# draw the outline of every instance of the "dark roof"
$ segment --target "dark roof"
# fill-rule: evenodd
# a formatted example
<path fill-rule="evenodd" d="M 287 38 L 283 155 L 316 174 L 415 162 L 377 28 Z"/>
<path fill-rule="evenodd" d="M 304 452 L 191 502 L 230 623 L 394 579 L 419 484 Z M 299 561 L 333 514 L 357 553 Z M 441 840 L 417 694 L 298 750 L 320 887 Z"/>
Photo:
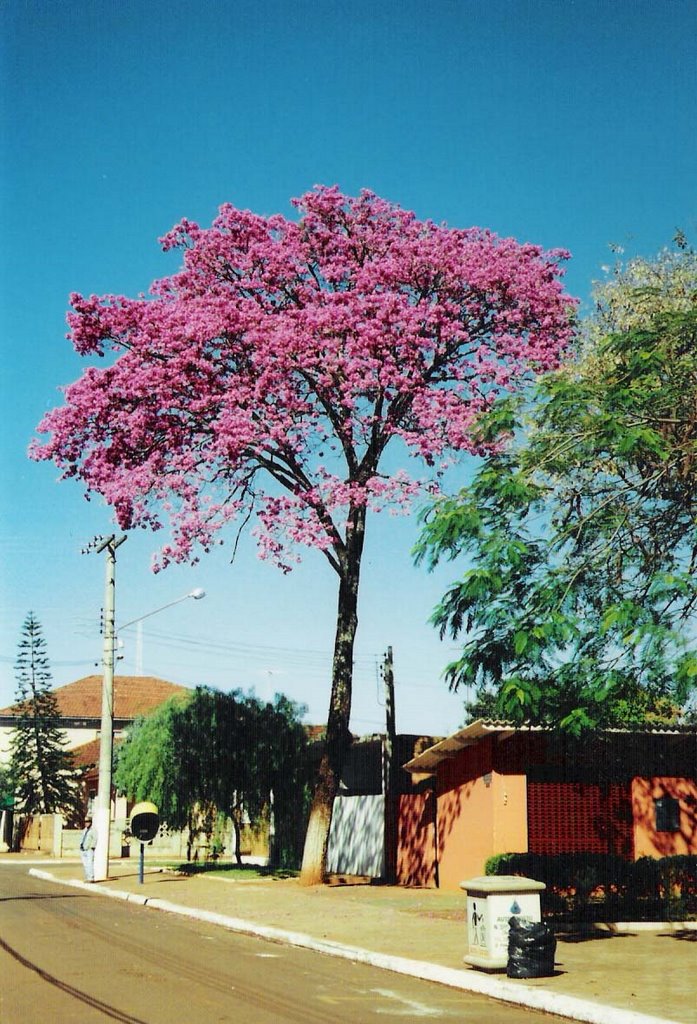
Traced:
<path fill-rule="evenodd" d="M 442 740 L 427 748 L 403 765 L 405 770 L 417 774 L 433 774 L 440 763 L 452 757 L 461 750 L 478 742 L 488 735 L 495 734 L 504 737 L 516 733 L 545 732 L 549 733 L 556 731 L 548 726 L 527 725 L 517 726 L 509 721 L 478 719 Z M 697 725 L 653 725 L 645 727 L 612 728 L 597 730 L 600 734 L 617 734 L 649 736 L 697 735 Z"/>

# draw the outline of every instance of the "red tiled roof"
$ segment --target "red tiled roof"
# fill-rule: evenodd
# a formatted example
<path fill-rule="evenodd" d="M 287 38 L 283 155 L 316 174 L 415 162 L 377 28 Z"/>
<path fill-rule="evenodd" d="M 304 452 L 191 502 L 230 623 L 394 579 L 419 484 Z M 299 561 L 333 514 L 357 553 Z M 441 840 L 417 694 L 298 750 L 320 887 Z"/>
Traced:
<path fill-rule="evenodd" d="M 100 754 L 100 739 L 98 738 L 81 745 L 69 751 L 75 765 L 79 767 L 90 767 L 95 765 L 99 762 Z"/>
<path fill-rule="evenodd" d="M 99 765 L 100 755 L 100 739 L 97 738 L 70 750 L 68 752 L 76 767 L 85 768 L 91 768 Z M 124 742 L 125 737 L 121 736 L 116 736 L 113 741 L 114 749 Z"/>
<path fill-rule="evenodd" d="M 173 696 L 183 696 L 192 692 L 189 688 L 154 677 L 144 676 L 114 676 L 114 719 L 133 719 L 151 711 Z M 102 676 L 92 675 L 53 690 L 61 717 L 101 719 L 102 689 Z M 0 715 L 12 716 L 16 711 L 13 706 L 0 710 Z"/>

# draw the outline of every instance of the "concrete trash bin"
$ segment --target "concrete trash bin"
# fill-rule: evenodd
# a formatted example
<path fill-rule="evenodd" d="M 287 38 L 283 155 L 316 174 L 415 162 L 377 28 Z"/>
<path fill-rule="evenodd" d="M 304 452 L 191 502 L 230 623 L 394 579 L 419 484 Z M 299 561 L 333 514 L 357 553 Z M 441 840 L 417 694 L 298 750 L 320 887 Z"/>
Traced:
<path fill-rule="evenodd" d="M 481 969 L 494 971 L 507 969 L 508 962 L 509 920 L 514 917 L 526 922 L 541 922 L 540 893 L 546 888 L 545 883 L 519 876 L 484 876 L 462 881 L 459 886 L 467 892 L 467 921 L 468 951 L 463 961 Z"/>

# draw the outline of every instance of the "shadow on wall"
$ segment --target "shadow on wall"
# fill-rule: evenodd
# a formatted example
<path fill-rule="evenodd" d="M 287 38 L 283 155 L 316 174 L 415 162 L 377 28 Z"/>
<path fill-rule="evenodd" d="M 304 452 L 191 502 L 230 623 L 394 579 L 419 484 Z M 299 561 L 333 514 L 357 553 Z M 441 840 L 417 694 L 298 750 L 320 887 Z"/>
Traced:
<path fill-rule="evenodd" d="M 624 784 L 617 786 L 604 786 L 606 801 L 605 813 L 599 816 L 594 823 L 596 832 L 606 844 L 607 853 L 614 853 L 628 860 L 634 859 L 634 847 L 633 822 L 631 800 L 631 788 Z"/>
<path fill-rule="evenodd" d="M 636 855 L 667 856 L 697 853 L 697 784 L 693 779 L 661 777 L 635 778 L 632 787 L 632 806 L 636 836 Z M 659 813 L 658 803 L 667 799 L 674 804 L 674 811 L 668 806 L 664 807 L 664 814 Z"/>
<path fill-rule="evenodd" d="M 422 791 L 401 795 L 399 801 L 399 818 L 397 875 L 399 883 L 406 886 L 425 887 L 437 887 L 437 862 L 435 854 L 435 830 L 436 796 L 430 785 Z"/>
<path fill-rule="evenodd" d="M 578 853 L 613 854 L 629 860 L 633 859 L 633 827 L 629 785 L 623 782 L 619 783 L 586 781 L 537 781 L 529 778 L 527 787 L 528 809 L 528 848 L 531 853 L 545 854 Z"/>
<path fill-rule="evenodd" d="M 439 867 L 443 856 L 446 844 L 458 827 L 465 806 L 471 794 L 473 783 L 468 782 L 441 795 L 438 803 L 431 779 L 415 784 L 415 792 L 400 795 L 398 854 L 398 879 L 400 884 L 407 886 L 438 887 L 441 883 Z"/>
<path fill-rule="evenodd" d="M 332 874 L 346 874 L 380 878 L 384 876 L 385 868 L 384 834 L 385 830 L 385 801 L 383 795 L 365 795 L 359 796 L 337 797 L 334 803 L 327 857 L 327 871 Z"/>
<path fill-rule="evenodd" d="M 439 855 L 442 859 L 445 844 L 455 830 L 463 813 L 464 805 L 468 804 L 471 799 L 475 784 L 475 780 L 469 780 L 441 794 L 439 805 L 438 828 L 438 841 Z M 470 824 L 475 828 L 482 828 L 481 819 L 474 818 Z"/>

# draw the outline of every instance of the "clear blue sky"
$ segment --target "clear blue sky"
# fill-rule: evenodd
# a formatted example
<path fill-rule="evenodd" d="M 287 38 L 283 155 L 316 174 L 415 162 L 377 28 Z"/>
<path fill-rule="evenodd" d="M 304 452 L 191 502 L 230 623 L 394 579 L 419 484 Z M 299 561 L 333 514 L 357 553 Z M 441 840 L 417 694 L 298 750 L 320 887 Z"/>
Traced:
<path fill-rule="evenodd" d="M 137 293 L 175 268 L 155 240 L 183 216 L 206 224 L 225 200 L 264 213 L 290 212 L 288 201 L 320 182 L 353 193 L 365 186 L 418 214 L 458 226 L 483 225 L 500 233 L 573 251 L 568 287 L 585 302 L 613 243 L 648 256 L 670 241 L 677 226 L 697 239 L 697 5 L 691 0 L 407 0 L 191 2 L 151 0 L 4 0 L 2 43 L 2 430 L 0 477 L 0 707 L 11 702 L 15 688 L 13 665 L 22 622 L 31 608 L 43 623 L 56 686 L 97 670 L 104 559 L 79 551 L 94 534 L 110 532 L 109 509 L 84 501 L 76 485 L 56 483 L 53 467 L 28 462 L 25 449 L 43 412 L 60 401 L 57 387 L 74 379 L 82 369 L 63 334 L 69 291 Z M 181 683 L 253 688 L 264 698 L 277 689 L 309 705 L 308 720 L 322 722 L 326 713 L 336 594 L 335 579 L 321 555 L 312 552 L 288 578 L 258 560 L 249 538 L 232 567 L 225 549 L 193 568 L 176 568 L 154 577 L 148 567 L 156 538 L 138 533 L 119 549 L 117 619 L 124 623 L 203 585 L 206 601 L 183 603 L 143 623 L 143 670 Z M 375 666 L 389 643 L 394 649 L 399 730 L 443 734 L 461 723 L 461 697 L 450 695 L 439 675 L 452 653 L 426 621 L 455 569 L 429 576 L 410 562 L 417 524 L 383 515 L 370 521 L 360 614 L 353 726 L 360 733 L 381 729 L 384 718 Z M 119 671 L 134 672 L 136 650 L 131 630 Z"/>

